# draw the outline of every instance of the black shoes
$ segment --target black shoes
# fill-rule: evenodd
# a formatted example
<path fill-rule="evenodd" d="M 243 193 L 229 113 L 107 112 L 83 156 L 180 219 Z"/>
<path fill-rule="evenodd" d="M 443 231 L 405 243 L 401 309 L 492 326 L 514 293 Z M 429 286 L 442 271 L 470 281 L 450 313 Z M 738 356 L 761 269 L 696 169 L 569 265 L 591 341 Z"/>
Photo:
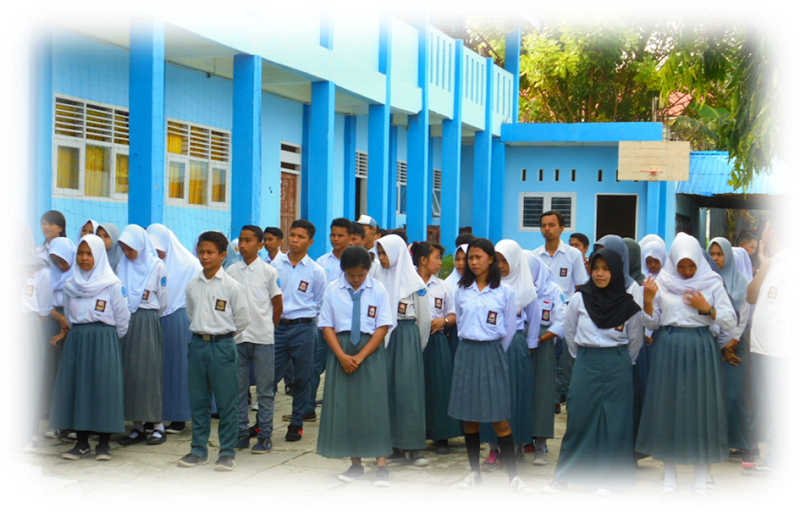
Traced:
<path fill-rule="evenodd" d="M 301 426 L 289 424 L 287 433 L 285 437 L 286 441 L 293 442 L 301 440 L 303 430 Z"/>

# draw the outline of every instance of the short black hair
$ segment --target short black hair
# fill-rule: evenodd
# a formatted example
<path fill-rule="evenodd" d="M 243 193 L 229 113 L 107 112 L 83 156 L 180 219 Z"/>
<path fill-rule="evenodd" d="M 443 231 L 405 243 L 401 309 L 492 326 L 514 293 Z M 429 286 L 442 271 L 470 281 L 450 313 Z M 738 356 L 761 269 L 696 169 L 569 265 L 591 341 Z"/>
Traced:
<path fill-rule="evenodd" d="M 590 242 L 588 238 L 585 234 L 579 233 L 572 233 L 571 235 L 570 233 L 570 238 L 576 238 L 583 246 L 587 248 L 590 246 Z"/>
<path fill-rule="evenodd" d="M 340 268 L 343 272 L 349 269 L 361 267 L 368 271 L 370 269 L 372 262 L 372 255 L 362 246 L 348 246 L 342 253 L 340 260 Z"/>
<path fill-rule="evenodd" d="M 201 234 L 198 239 L 197 243 L 198 247 L 200 243 L 206 241 L 214 243 L 218 249 L 220 254 L 227 251 L 228 245 L 228 240 L 221 232 L 213 231 L 206 231 Z"/>
<path fill-rule="evenodd" d="M 555 215 L 557 218 L 559 227 L 564 227 L 565 225 L 565 221 L 563 215 L 560 211 L 556 211 L 552 210 L 550 211 L 544 212 L 544 213 L 540 215 L 540 226 L 542 223 L 542 219 L 547 216 Z"/>
<path fill-rule="evenodd" d="M 738 245 L 740 245 L 744 243 L 746 243 L 752 240 L 758 240 L 756 236 L 750 231 L 744 230 L 740 235 L 738 241 Z"/>
<path fill-rule="evenodd" d="M 407 245 L 408 244 L 408 240 L 407 236 L 403 231 L 399 230 L 393 230 L 383 234 L 382 235 L 382 236 L 389 235 L 396 235 L 400 237 L 406 244 Z"/>
<path fill-rule="evenodd" d="M 444 253 L 444 249 L 440 244 L 424 241 L 422 242 L 414 242 L 411 247 L 410 250 L 412 257 L 413 264 L 417 266 L 419 265 L 421 258 L 429 258 L 434 250 L 438 250 L 441 257 Z"/>
<path fill-rule="evenodd" d="M 464 244 L 469 244 L 477 238 L 475 235 L 470 232 L 463 232 L 458 235 L 455 242 L 456 248 Z"/>
<path fill-rule="evenodd" d="M 290 231 L 296 228 L 301 228 L 306 230 L 310 239 L 314 238 L 316 230 L 314 225 L 310 221 L 303 219 L 298 219 L 292 222 L 290 227 Z"/>
<path fill-rule="evenodd" d="M 386 236 L 386 235 L 394 233 L 395 232 L 384 229 L 380 228 L 376 228 L 376 230 L 380 237 Z"/>
<path fill-rule="evenodd" d="M 352 230 L 351 235 L 353 234 L 359 236 L 362 240 L 366 237 L 364 226 L 358 223 L 351 223 L 351 226 Z"/>
<path fill-rule="evenodd" d="M 263 235 L 270 234 L 274 236 L 279 240 L 281 240 L 285 237 L 281 229 L 277 227 L 266 227 L 263 231 Z"/>
<path fill-rule="evenodd" d="M 499 260 L 497 257 L 494 245 L 488 239 L 482 238 L 477 238 L 471 242 L 467 251 L 467 256 L 472 248 L 477 248 L 482 250 L 490 257 L 494 259 L 490 266 L 488 272 L 488 280 L 489 284 L 492 289 L 499 287 L 501 283 L 501 273 L 499 265 Z M 476 276 L 467 264 L 463 275 L 459 281 L 458 285 L 463 288 L 469 287 L 475 282 Z"/>
<path fill-rule="evenodd" d="M 253 225 L 246 225 L 241 228 L 240 232 L 243 231 L 247 230 L 252 232 L 255 236 L 257 240 L 257 241 L 262 242 L 263 240 L 263 232 L 260 227 Z"/>
<path fill-rule="evenodd" d="M 66 237 L 66 221 L 65 216 L 60 212 L 55 210 L 51 210 L 46 212 L 42 215 L 41 220 L 44 220 L 51 224 L 54 224 L 61 227 L 61 230 L 58 237 Z"/>
<path fill-rule="evenodd" d="M 349 220 L 345 218 L 337 218 L 332 221 L 330 226 L 332 230 L 333 227 L 338 227 L 347 229 L 348 236 L 353 233 L 353 223 Z"/>

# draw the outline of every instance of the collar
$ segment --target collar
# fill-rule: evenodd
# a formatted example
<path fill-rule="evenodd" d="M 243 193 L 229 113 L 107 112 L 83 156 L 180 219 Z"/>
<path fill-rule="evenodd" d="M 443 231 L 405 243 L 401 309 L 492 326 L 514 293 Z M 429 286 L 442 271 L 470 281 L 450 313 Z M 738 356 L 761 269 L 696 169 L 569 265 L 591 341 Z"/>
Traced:
<path fill-rule="evenodd" d="M 286 253 L 280 253 L 272 262 L 285 261 L 291 266 L 292 264 L 288 256 L 288 252 Z M 310 258 L 307 253 L 298 263 L 298 265 L 303 264 L 301 265 L 305 266 Z"/>
<path fill-rule="evenodd" d="M 339 279 L 339 288 L 353 290 L 355 291 L 352 286 L 343 274 Z M 361 286 L 358 290 L 362 290 L 366 288 L 373 288 L 373 280 L 371 276 L 367 276 L 366 280 Z"/>
<path fill-rule="evenodd" d="M 429 286 L 435 285 L 441 281 L 437 276 L 433 275 L 431 275 L 426 285 L 426 286 L 431 287 Z"/>
<path fill-rule="evenodd" d="M 219 279 L 221 280 L 223 278 L 224 270 L 222 266 L 221 265 L 217 272 L 211 279 L 207 279 L 203 270 L 199 274 L 201 280 L 207 283 L 214 279 Z"/>
<path fill-rule="evenodd" d="M 249 265 L 243 260 L 239 262 L 240 266 L 240 269 L 243 270 L 247 269 L 251 271 L 255 271 L 260 262 L 263 262 L 260 258 L 256 257 Z"/>

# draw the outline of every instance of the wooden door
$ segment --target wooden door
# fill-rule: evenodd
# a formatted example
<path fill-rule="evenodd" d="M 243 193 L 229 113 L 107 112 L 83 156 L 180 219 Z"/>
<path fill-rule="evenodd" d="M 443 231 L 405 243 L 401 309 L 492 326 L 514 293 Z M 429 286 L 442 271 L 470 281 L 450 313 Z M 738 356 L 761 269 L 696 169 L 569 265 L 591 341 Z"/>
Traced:
<path fill-rule="evenodd" d="M 284 236 L 281 250 L 284 252 L 288 251 L 289 242 L 288 238 L 290 226 L 297 217 L 297 202 L 298 192 L 297 187 L 298 179 L 298 175 L 290 173 L 281 172 L 281 200 L 280 227 L 283 232 Z"/>

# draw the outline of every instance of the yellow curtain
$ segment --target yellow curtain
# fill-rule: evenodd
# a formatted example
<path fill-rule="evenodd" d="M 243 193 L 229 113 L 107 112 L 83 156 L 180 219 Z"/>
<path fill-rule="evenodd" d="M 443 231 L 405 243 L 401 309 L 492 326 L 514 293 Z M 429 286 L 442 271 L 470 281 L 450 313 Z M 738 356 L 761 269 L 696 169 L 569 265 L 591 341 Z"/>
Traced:
<path fill-rule="evenodd" d="M 183 137 L 176 134 L 168 133 L 167 148 L 168 153 L 183 154 Z"/>
<path fill-rule="evenodd" d="M 225 202 L 226 198 L 226 169 L 214 168 L 212 170 L 212 201 L 217 202 Z"/>
<path fill-rule="evenodd" d="M 115 192 L 118 193 L 127 194 L 129 190 L 129 162 L 128 155 L 120 154 L 118 153 L 116 157 L 116 185 Z"/>
<path fill-rule="evenodd" d="M 59 146 L 57 156 L 57 187 L 68 189 L 79 189 L 79 161 L 80 151 L 78 148 Z"/>
<path fill-rule="evenodd" d="M 169 167 L 169 198 L 184 198 L 185 170 L 185 164 L 178 162 L 170 162 Z"/>
<path fill-rule="evenodd" d="M 89 196 L 109 197 L 109 160 L 108 155 L 111 149 L 107 148 L 87 145 L 86 150 L 85 175 L 85 184 L 84 195 Z"/>
<path fill-rule="evenodd" d="M 191 160 L 190 165 L 189 190 L 189 203 L 197 205 L 206 205 L 207 203 L 208 163 Z"/>

